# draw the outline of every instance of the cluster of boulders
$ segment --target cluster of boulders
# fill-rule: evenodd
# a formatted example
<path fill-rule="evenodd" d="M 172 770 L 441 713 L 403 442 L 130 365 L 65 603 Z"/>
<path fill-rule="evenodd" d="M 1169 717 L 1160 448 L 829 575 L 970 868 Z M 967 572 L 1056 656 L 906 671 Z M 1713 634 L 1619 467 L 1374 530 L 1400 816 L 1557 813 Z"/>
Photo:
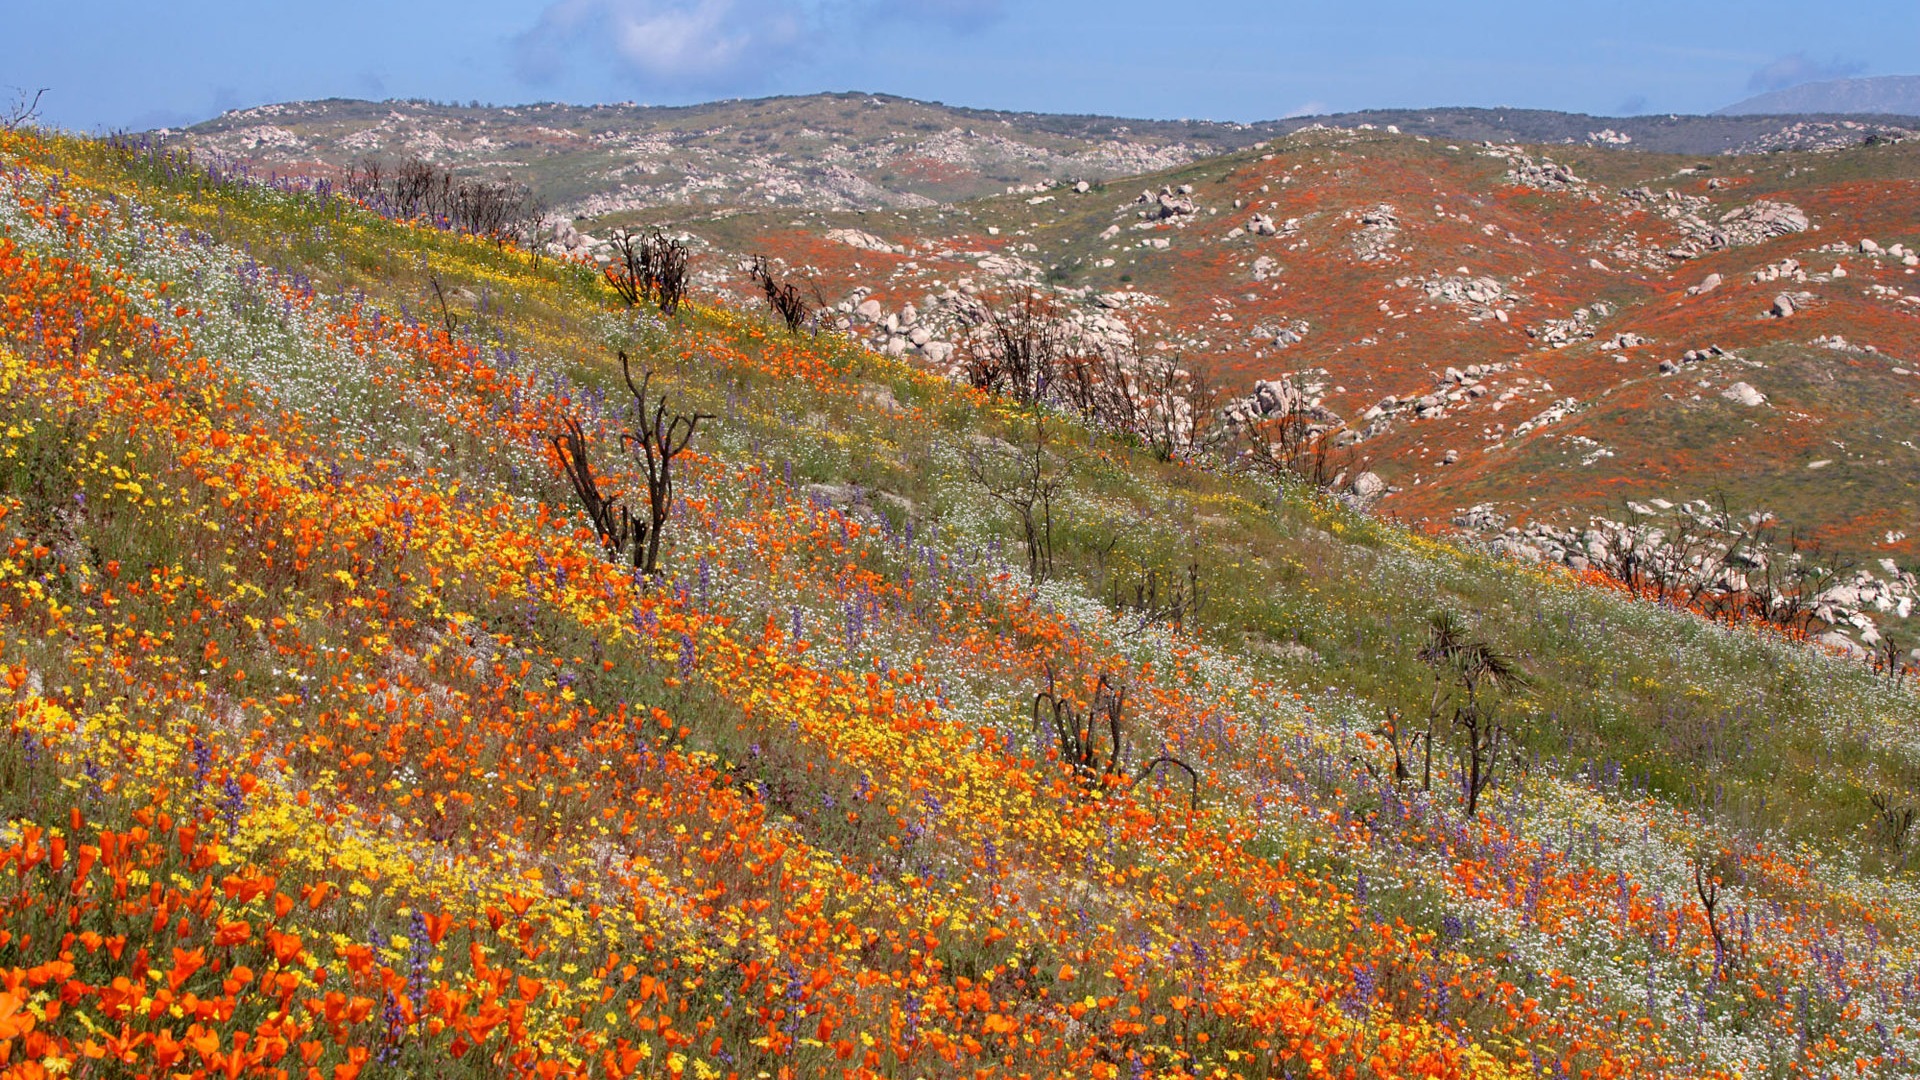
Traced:
<path fill-rule="evenodd" d="M 548 255 L 561 258 L 591 257 L 602 245 L 602 241 L 586 233 L 580 232 L 571 220 L 561 219 L 552 226 L 551 237 L 543 247 Z"/>
<path fill-rule="evenodd" d="M 1883 249 L 1874 239 L 1864 238 L 1859 241 L 1858 249 L 1862 254 L 1877 257 L 1886 257 L 1896 260 L 1908 267 L 1920 266 L 1920 253 L 1909 249 L 1902 243 L 1894 243 Z"/>
<path fill-rule="evenodd" d="M 924 319 L 916 306 L 909 302 L 897 311 L 888 311 L 882 303 L 862 288 L 829 310 L 830 325 L 853 335 L 884 355 L 897 358 L 913 353 L 934 366 L 943 368 L 955 359 L 956 345 L 941 334 L 935 320 Z"/>
<path fill-rule="evenodd" d="M 955 287 L 923 296 L 920 306 L 910 302 L 893 311 L 862 287 L 828 309 L 826 325 L 849 334 L 882 355 L 897 358 L 913 355 L 944 374 L 958 375 L 972 345 L 989 334 L 982 317 L 984 299 L 970 280 L 963 280 Z M 1128 308 L 1137 306 L 1136 294 L 1102 294 L 1091 297 L 1091 304 L 1062 304 L 1052 331 L 1075 351 L 1123 358 L 1132 356 L 1135 346 L 1133 330 L 1123 316 Z M 1062 293 L 1064 299 L 1087 299 L 1089 294 Z"/>
<path fill-rule="evenodd" d="M 1845 120 L 1841 121 L 1796 121 L 1771 132 L 1758 136 L 1730 149 L 1726 153 L 1742 155 L 1789 151 L 1828 152 L 1862 146 L 1896 143 L 1912 136 L 1914 132 L 1908 128 L 1880 121 Z"/>
<path fill-rule="evenodd" d="M 1558 422 L 1579 411 L 1581 404 L 1577 398 L 1569 396 L 1555 401 L 1540 413 L 1516 426 L 1509 437 L 1518 438 L 1523 437 L 1531 432 Z"/>
<path fill-rule="evenodd" d="M 1718 358 L 1739 359 L 1735 355 L 1724 350 L 1719 345 L 1711 345 L 1704 349 L 1688 349 L 1677 359 L 1663 359 L 1659 365 L 1659 370 L 1662 375 L 1671 375 L 1679 373 L 1687 366 Z"/>
<path fill-rule="evenodd" d="M 1395 283 L 1397 287 L 1421 289 L 1429 301 L 1470 309 L 1471 320 L 1493 319 L 1506 324 L 1510 319 L 1509 308 L 1523 299 L 1492 276 L 1470 276 L 1463 272 L 1452 275 L 1436 273 L 1422 277 L 1401 277 Z"/>
<path fill-rule="evenodd" d="M 1711 248 L 1752 245 L 1781 236 L 1805 232 L 1811 225 L 1806 213 L 1793 204 L 1775 201 L 1760 200 L 1746 206 L 1733 209 L 1719 217 L 1718 227 L 1710 230 L 1704 241 Z"/>
<path fill-rule="evenodd" d="M 1228 402 L 1221 410 L 1221 418 L 1231 425 L 1242 426 L 1278 416 L 1304 417 L 1313 426 L 1323 430 L 1332 428 L 1342 422 L 1339 416 L 1323 404 L 1326 374 L 1324 370 L 1285 373 L 1276 379 L 1256 381 L 1251 394 Z"/>
<path fill-rule="evenodd" d="M 1255 329 L 1254 338 L 1258 341 L 1270 341 L 1273 347 L 1280 349 L 1288 348 L 1302 342 L 1312 327 L 1305 319 L 1297 319 L 1278 327 L 1271 324 L 1263 324 Z"/>
<path fill-rule="evenodd" d="M 1638 520 L 1622 522 L 1595 516 L 1585 528 L 1560 527 L 1537 521 L 1515 527 L 1489 503 L 1459 511 L 1452 524 L 1477 538 L 1489 551 L 1522 559 L 1560 564 L 1576 571 L 1616 568 L 1627 554 L 1643 566 L 1659 566 L 1675 574 L 1684 589 L 1699 585 L 1713 592 L 1738 595 L 1759 587 L 1772 563 L 1798 564 L 1805 556 L 1756 546 L 1746 541 L 1771 518 L 1763 513 L 1748 514 L 1743 521 L 1731 520 L 1704 501 L 1678 507 L 1662 498 L 1627 504 Z M 1822 625 L 1815 639 L 1822 645 L 1859 657 L 1882 642 L 1887 619 L 1909 620 L 1920 607 L 1920 580 L 1890 559 L 1879 559 L 1873 568 L 1859 568 L 1841 577 L 1818 577 L 1824 588 L 1806 600 L 1806 611 Z M 1683 527 L 1693 534 L 1683 550 L 1674 546 L 1673 536 Z M 1702 534 L 1719 537 L 1717 542 L 1699 543 Z M 1920 648 L 1910 655 L 1920 661 Z"/>
<path fill-rule="evenodd" d="M 1526 331 L 1529 337 L 1538 341 L 1543 348 L 1563 348 L 1577 341 L 1590 339 L 1597 335 L 1593 321 L 1611 316 L 1613 308 L 1606 301 L 1596 301 L 1590 305 L 1578 309 L 1565 319 L 1546 321 L 1538 327 L 1528 327 Z"/>
<path fill-rule="evenodd" d="M 1360 227 L 1354 235 L 1352 246 L 1357 259 L 1362 262 L 1386 261 L 1394 257 L 1393 250 L 1400 231 L 1400 224 L 1396 210 L 1391 204 L 1379 204 L 1358 213 Z"/>
<path fill-rule="evenodd" d="M 1144 189 L 1135 201 L 1136 205 L 1145 206 L 1139 213 L 1140 218 L 1152 220 L 1164 220 L 1196 214 L 1198 208 L 1193 198 L 1194 188 L 1189 184 L 1182 184 L 1177 187 L 1163 186 L 1156 192 Z"/>
<path fill-rule="evenodd" d="M 1756 244 L 1781 236 L 1803 232 L 1810 228 L 1809 218 L 1800 208 L 1788 203 L 1763 200 L 1725 212 L 1712 222 L 1703 215 L 1709 206 L 1706 199 L 1695 197 L 1684 197 L 1683 205 L 1669 206 L 1666 216 L 1675 222 L 1684 238 L 1681 244 L 1668 252 L 1670 256 L 1679 259 L 1692 258 L 1707 252 Z"/>
<path fill-rule="evenodd" d="M 1360 418 L 1367 425 L 1357 434 L 1360 439 L 1370 438 L 1385 431 L 1398 419 L 1436 419 L 1445 415 L 1449 407 L 1482 398 L 1491 391 L 1485 380 L 1491 376 L 1509 370 L 1506 363 L 1471 364 L 1464 368 L 1448 367 L 1429 393 L 1415 397 L 1386 396 L 1363 412 Z"/>
<path fill-rule="evenodd" d="M 1763 267 L 1753 272 L 1752 279 L 1755 283 L 1768 283 L 1785 279 L 1803 283 L 1808 279 L 1802 264 L 1796 259 L 1788 258 Z"/>
<path fill-rule="evenodd" d="M 1864 636 L 1874 631 L 1870 619 L 1861 619 L 1869 611 L 1904 619 L 1910 618 L 1920 604 L 1920 583 L 1913 572 L 1902 571 L 1892 559 L 1879 559 L 1877 565 L 1884 577 L 1867 569 L 1856 570 L 1847 581 L 1830 586 L 1815 597 L 1814 614 L 1824 621 L 1835 624 L 1846 623 L 1861 632 L 1870 645 L 1878 638 L 1877 632 L 1871 639 Z"/>
<path fill-rule="evenodd" d="M 1762 200 L 1726 211 L 1715 218 L 1710 218 L 1714 203 L 1705 196 L 1682 193 L 1670 188 L 1658 193 L 1643 186 L 1624 190 L 1620 194 L 1628 200 L 1644 204 L 1675 226 L 1681 234 L 1682 241 L 1665 253 L 1672 259 L 1691 259 L 1710 251 L 1755 244 L 1778 237 L 1807 231 L 1812 226 L 1808 215 L 1796 205 L 1780 201 Z"/>
<path fill-rule="evenodd" d="M 1297 232 L 1300 224 L 1300 218 L 1290 218 L 1278 223 L 1271 215 L 1256 212 L 1250 216 L 1243 231 L 1237 228 L 1228 232 L 1229 239 L 1247 232 L 1262 237 L 1290 236 Z"/>
<path fill-rule="evenodd" d="M 1587 181 L 1573 173 L 1570 169 L 1551 160 L 1543 158 L 1537 161 L 1516 145 L 1502 145 L 1489 142 L 1485 144 L 1486 151 L 1494 156 L 1503 158 L 1510 164 L 1506 177 L 1509 183 L 1541 190 L 1561 190 L 1585 186 Z"/>

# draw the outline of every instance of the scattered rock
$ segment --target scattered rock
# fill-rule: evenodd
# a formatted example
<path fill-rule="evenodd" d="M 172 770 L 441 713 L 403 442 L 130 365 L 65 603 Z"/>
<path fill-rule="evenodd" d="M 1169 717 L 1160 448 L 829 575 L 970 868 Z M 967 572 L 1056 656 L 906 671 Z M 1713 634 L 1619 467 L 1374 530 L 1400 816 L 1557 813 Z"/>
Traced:
<path fill-rule="evenodd" d="M 1830 630 L 1816 637 L 1816 642 L 1822 646 L 1839 652 L 1853 659 L 1863 659 L 1869 654 L 1865 648 L 1852 640 L 1839 630 Z"/>
<path fill-rule="evenodd" d="M 1690 287 L 1687 291 L 1687 295 L 1702 295 L 1712 292 L 1723 284 L 1723 277 L 1718 273 L 1710 273 L 1696 286 Z"/>
<path fill-rule="evenodd" d="M 1747 407 L 1759 407 L 1767 402 L 1766 396 L 1744 381 L 1735 383 L 1721 392 L 1721 397 Z"/>

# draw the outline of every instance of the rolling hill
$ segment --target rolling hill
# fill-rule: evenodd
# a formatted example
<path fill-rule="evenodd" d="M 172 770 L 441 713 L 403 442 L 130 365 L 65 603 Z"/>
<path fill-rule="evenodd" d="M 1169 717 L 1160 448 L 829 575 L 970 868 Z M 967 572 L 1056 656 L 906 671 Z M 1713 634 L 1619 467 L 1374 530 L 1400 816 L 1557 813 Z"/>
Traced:
<path fill-rule="evenodd" d="M 400 101 L 333 100 L 283 103 L 232 112 L 170 135 L 192 149 L 247 166 L 261 175 L 335 176 L 366 156 L 395 162 L 416 156 L 457 171 L 503 175 L 529 184 L 546 202 L 570 218 L 594 220 L 625 211 L 671 206 L 845 210 L 924 207 L 961 201 L 1044 180 L 1104 180 L 1171 167 L 1311 127 L 1395 126 L 1443 140 L 1630 146 L 1663 153 L 1715 154 L 1737 149 L 1829 147 L 1911 130 L 1891 121 L 1674 116 L 1606 118 L 1517 109 L 1384 110 L 1243 124 L 1001 112 L 953 107 L 878 94 L 844 93 L 721 102 L 687 107 L 532 105 L 499 108 Z"/>
<path fill-rule="evenodd" d="M 0 979 L 0 1059 L 29 1075 L 852 1076 L 1796 1076 L 1911 1073 L 1920 1050 L 1911 818 L 1920 798 L 1919 701 L 1905 682 L 1756 624 L 1710 620 L 1561 570 L 1488 556 L 1364 514 L 1307 485 L 1249 476 L 1210 454 L 1169 454 L 1063 407 L 991 395 L 837 335 L 793 334 L 699 289 L 674 312 L 623 302 L 591 259 L 557 259 L 135 144 L 0 132 Z M 1407 185 L 1391 214 L 1315 221 L 1294 240 L 1389 259 L 1432 232 L 1508 254 L 1507 214 L 1567 221 L 1623 198 L 1573 185 L 1427 214 L 1429 181 L 1523 167 L 1506 155 L 1395 142 L 1411 169 L 1322 133 L 1193 174 L 1195 204 L 1314 198 L 1283 183 L 1296 167 Z M 629 519 L 660 486 L 658 438 L 682 438 L 658 574 L 628 562 Z M 1566 243 L 1527 289 L 1553 312 L 1588 251 Z M 1166 256 L 1243 251 L 1192 226 Z M 1579 388 L 1588 357 L 1537 375 Z M 1499 332 L 1449 318 L 1433 335 Z"/>

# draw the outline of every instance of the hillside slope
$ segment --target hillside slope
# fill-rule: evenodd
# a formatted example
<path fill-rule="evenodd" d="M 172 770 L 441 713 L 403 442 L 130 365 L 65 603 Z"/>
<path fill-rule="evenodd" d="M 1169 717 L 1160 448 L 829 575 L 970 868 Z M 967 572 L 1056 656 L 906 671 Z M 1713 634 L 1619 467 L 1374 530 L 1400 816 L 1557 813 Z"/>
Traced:
<path fill-rule="evenodd" d="M 562 263 L 120 146 L 0 133 L 0 827 L 0 1061 L 55 1074 L 564 1076 L 1600 1076 L 1905 1075 L 1920 1061 L 1919 912 L 1906 830 L 1920 785 L 1920 698 L 1853 662 L 1421 538 L 1315 496 L 1156 456 L 1131 440 L 978 393 L 833 336 L 793 337 L 702 295 L 672 318 L 620 306 L 593 266 Z M 572 418 L 611 492 L 636 492 L 618 351 L 649 371 L 674 412 L 708 414 L 683 459 L 661 579 L 608 560 L 561 474 L 554 438 Z M 1040 426 L 1037 469 L 1054 487 L 1050 570 L 1036 587 L 990 475 Z M 1205 599 L 1173 621 L 1139 596 L 1189 568 Z M 1419 657 L 1442 610 L 1456 659 L 1439 674 Z"/>
<path fill-rule="evenodd" d="M 1577 536 L 1595 516 L 1619 521 L 1627 506 L 1725 499 L 1738 513 L 1769 512 L 1877 577 L 1897 584 L 1920 564 L 1920 452 L 1912 438 L 1920 409 L 1920 143 L 1855 147 L 1844 152 L 1689 158 L 1601 149 L 1452 144 L 1378 130 L 1303 132 L 1257 148 L 1083 191 L 1063 186 L 928 211 L 858 214 L 645 215 L 701 238 L 717 283 L 736 257 L 762 251 L 843 311 L 870 304 L 852 328 L 878 346 L 941 359 L 960 329 L 951 324 L 956 288 L 988 294 L 1043 284 L 1067 304 L 1129 323 L 1144 347 L 1179 357 L 1238 397 L 1263 380 L 1297 386 L 1346 427 L 1347 453 L 1390 483 L 1381 512 L 1437 527 L 1530 530 L 1515 542 L 1584 559 Z M 907 341 L 896 317 L 910 308 L 927 341 Z M 1875 612 L 1904 636 L 1913 607 Z"/>

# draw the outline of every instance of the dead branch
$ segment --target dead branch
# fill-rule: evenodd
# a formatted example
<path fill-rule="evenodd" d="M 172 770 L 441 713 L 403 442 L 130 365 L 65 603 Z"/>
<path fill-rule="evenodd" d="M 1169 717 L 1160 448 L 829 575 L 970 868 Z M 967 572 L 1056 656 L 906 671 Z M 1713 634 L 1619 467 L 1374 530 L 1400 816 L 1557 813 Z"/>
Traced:
<path fill-rule="evenodd" d="M 1190 808 L 1197 808 L 1199 775 L 1189 764 L 1171 755 L 1158 755 L 1129 776 L 1124 764 L 1125 740 L 1122 719 L 1125 700 L 1125 687 L 1116 687 L 1109 676 L 1103 673 L 1097 680 L 1091 702 L 1084 710 L 1078 709 L 1069 698 L 1057 692 L 1056 676 L 1050 664 L 1046 669 L 1047 687 L 1035 694 L 1030 712 L 1034 730 L 1051 732 L 1055 753 L 1085 789 L 1094 795 L 1115 787 L 1130 792 L 1164 765 L 1185 771 L 1191 783 Z"/>
<path fill-rule="evenodd" d="M 620 499 L 607 496 L 602 490 L 591 465 L 583 430 L 573 417 L 563 417 L 563 431 L 550 435 L 549 440 L 576 495 L 594 526 L 608 561 L 619 562 L 631 552 L 634 565 L 638 565 L 642 540 L 648 528 L 647 524 L 636 522 Z"/>
<path fill-rule="evenodd" d="M 0 117 L 0 129 L 12 131 L 31 123 L 37 118 L 40 101 L 50 88 L 40 87 L 29 93 L 23 89 L 16 91 L 15 98 Z"/>
<path fill-rule="evenodd" d="M 638 383 L 632 379 L 629 357 L 623 350 L 619 355 L 623 376 L 633 400 L 634 420 L 632 430 L 622 438 L 630 444 L 638 447 L 645 470 L 648 500 L 648 516 L 641 535 L 635 538 L 635 566 L 650 578 L 658 573 L 658 555 L 663 533 L 672 511 L 674 460 L 687 449 L 701 421 L 715 419 L 712 415 L 699 412 L 667 414 L 667 396 L 660 395 L 649 405 L 649 390 L 653 372 L 649 368 Z"/>
<path fill-rule="evenodd" d="M 1728 972 L 1731 957 L 1724 934 L 1717 917 L 1717 907 L 1719 899 L 1719 881 L 1708 874 L 1702 860 L 1696 857 L 1693 861 L 1693 873 L 1697 896 L 1705 913 L 1710 933 L 1715 945 L 1715 975 L 1724 978 Z"/>
<path fill-rule="evenodd" d="M 812 308 L 793 282 L 781 282 L 775 277 L 765 255 L 755 255 L 749 270 L 749 277 L 759 283 L 770 306 L 790 333 L 795 333 L 808 322 L 813 313 Z"/>

